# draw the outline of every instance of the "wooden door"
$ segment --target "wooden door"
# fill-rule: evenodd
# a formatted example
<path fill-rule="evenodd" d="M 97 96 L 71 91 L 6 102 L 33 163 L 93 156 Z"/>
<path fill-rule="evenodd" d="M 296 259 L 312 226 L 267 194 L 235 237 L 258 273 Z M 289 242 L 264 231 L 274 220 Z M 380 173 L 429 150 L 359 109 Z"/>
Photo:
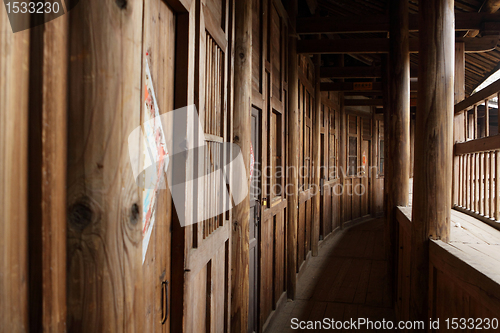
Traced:
<path fill-rule="evenodd" d="M 225 142 L 230 142 L 229 130 L 231 126 L 228 115 L 228 73 L 230 68 L 228 58 L 229 2 L 221 0 L 197 0 L 195 4 L 196 19 L 195 44 L 195 72 L 194 99 L 205 136 L 203 160 L 198 160 L 194 166 L 202 177 L 197 178 L 196 183 L 190 191 L 197 196 L 198 204 L 193 213 L 211 217 L 185 228 L 184 237 L 184 283 L 183 298 L 184 316 L 183 323 L 185 332 L 228 332 L 230 317 L 230 283 L 231 216 L 227 206 L 220 210 L 221 205 L 225 205 L 221 191 L 226 190 L 216 172 L 224 165 L 226 160 L 224 155 L 227 150 L 223 148 Z"/>
<path fill-rule="evenodd" d="M 159 190 L 152 195 L 156 198 L 148 202 L 151 207 L 147 207 L 148 201 L 144 200 L 143 214 L 148 218 L 150 210 L 154 212 L 154 223 L 149 240 L 146 236 L 142 242 L 146 241 L 143 265 L 144 314 L 145 318 L 144 332 L 170 332 L 170 316 L 168 312 L 170 301 L 170 286 L 171 230 L 172 200 L 169 191 Z M 144 32 L 143 47 L 145 60 L 143 75 L 144 79 L 146 75 L 145 69 L 148 65 L 154 91 L 160 115 L 174 110 L 175 67 L 176 15 L 170 7 L 161 0 L 146 0 L 144 8 Z M 150 194 L 146 188 L 143 198 L 149 198 Z M 143 122 L 147 111 L 143 109 Z M 150 221 L 143 221 L 145 225 Z"/>
<path fill-rule="evenodd" d="M 248 332 L 258 332 L 259 324 L 259 287 L 260 281 L 259 276 L 259 236 L 260 230 L 261 208 L 260 202 L 261 184 L 259 169 L 261 164 L 260 149 L 260 120 L 260 111 L 253 107 L 251 122 L 251 133 L 252 149 L 251 149 L 253 164 L 250 193 L 249 244 L 249 309 Z"/>
<path fill-rule="evenodd" d="M 361 193 L 361 206 L 362 216 L 366 216 L 366 215 L 370 214 L 370 198 L 371 200 L 370 191 L 370 187 L 369 168 L 371 155 L 370 152 L 370 141 L 366 140 L 363 140 L 361 150 L 361 166 L 362 170 L 361 173 L 361 182 L 362 186 L 360 187 L 362 192 Z"/>

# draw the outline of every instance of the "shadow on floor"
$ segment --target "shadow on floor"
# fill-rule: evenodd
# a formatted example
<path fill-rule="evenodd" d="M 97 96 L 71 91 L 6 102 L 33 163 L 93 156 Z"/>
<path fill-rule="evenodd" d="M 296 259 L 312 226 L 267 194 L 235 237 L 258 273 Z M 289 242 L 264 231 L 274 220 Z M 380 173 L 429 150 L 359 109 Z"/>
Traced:
<path fill-rule="evenodd" d="M 292 332 L 303 331 L 299 329 L 292 330 L 292 319 L 296 318 L 300 321 L 321 321 L 325 318 L 330 318 L 336 321 L 347 321 L 351 319 L 366 318 L 373 321 L 389 320 L 395 322 L 395 315 L 390 303 L 389 288 L 387 281 L 387 263 L 383 257 L 384 250 L 383 243 L 383 219 L 375 219 L 340 232 L 333 237 L 326 240 L 320 249 L 318 257 L 310 258 L 309 264 L 299 279 L 297 297 L 295 301 L 288 301 L 275 315 L 266 332 Z M 359 329 L 343 329 L 334 331 L 353 332 L 373 332 L 378 330 L 357 327 Z M 327 328 L 322 330 L 303 330 L 308 332 L 321 331 L 328 331 Z"/>

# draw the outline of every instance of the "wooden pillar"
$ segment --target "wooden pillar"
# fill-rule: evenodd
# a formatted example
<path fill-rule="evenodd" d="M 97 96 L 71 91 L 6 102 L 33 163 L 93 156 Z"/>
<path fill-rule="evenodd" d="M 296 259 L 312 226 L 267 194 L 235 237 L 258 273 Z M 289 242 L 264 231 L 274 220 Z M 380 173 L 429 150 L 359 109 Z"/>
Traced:
<path fill-rule="evenodd" d="M 385 229 L 390 286 L 396 286 L 396 270 L 398 250 L 399 226 L 395 216 L 397 206 L 407 206 L 409 199 L 409 176 L 410 154 L 410 76 L 408 0 L 392 0 L 390 8 L 391 25 L 390 30 L 390 53 L 388 86 L 389 107 L 385 113 L 385 132 L 389 135 L 385 139 L 387 150 L 387 173 L 385 173 L 387 198 L 386 223 Z"/>
<path fill-rule="evenodd" d="M 320 202 L 321 198 L 320 187 L 320 166 L 321 132 L 321 98 L 320 79 L 321 55 L 314 55 L 315 79 L 316 83 L 315 88 L 315 113 L 313 131 L 313 150 L 312 154 L 314 171 L 313 175 L 316 194 L 313 198 L 312 206 L 313 212 L 312 235 L 312 256 L 318 256 L 319 246 L 320 212 Z"/>
<path fill-rule="evenodd" d="M 454 57 L 455 53 L 454 32 L 454 0 L 420 0 L 419 5 L 419 17 L 420 37 L 419 54 L 418 109 L 416 115 L 414 188 L 413 192 L 412 229 L 411 284 L 410 317 L 414 320 L 429 320 L 427 311 L 429 303 L 429 238 L 448 242 L 450 231 L 450 208 L 452 184 L 453 127 L 454 99 Z"/>
<path fill-rule="evenodd" d="M 234 4 L 235 21 L 234 42 L 234 92 L 233 121 L 233 137 L 234 143 L 239 145 L 246 166 L 250 166 L 251 125 L 252 65 L 252 9 L 250 0 L 236 0 Z M 248 324 L 249 288 L 249 215 L 250 207 L 249 196 L 233 209 L 232 246 L 231 305 L 231 332 L 246 332 Z M 249 189 L 249 172 L 247 168 L 247 185 Z"/>
<path fill-rule="evenodd" d="M 28 278 L 27 253 L 28 249 L 27 226 L 27 204 L 28 122 L 30 30 L 13 33 L 5 10 L 1 10 L 0 17 L 0 69 L 1 76 L 0 85 L 0 154 L 1 158 L 0 167 L 0 298 L 0 327 L 3 332 L 28 332 Z"/>
<path fill-rule="evenodd" d="M 455 68 L 454 91 L 454 103 L 456 104 L 465 98 L 465 43 L 461 42 L 457 42 L 455 45 Z M 464 123 L 466 112 L 463 112 L 454 117 L 454 143 L 465 141 L 465 130 Z M 459 158 L 454 156 L 453 159 L 453 167 L 454 171 L 453 178 L 453 199 L 452 206 L 459 204 L 458 199 L 459 173 Z"/>
<path fill-rule="evenodd" d="M 296 292 L 297 254 L 297 225 L 299 196 L 298 189 L 299 153 L 300 144 L 299 139 L 300 135 L 299 122 L 298 95 L 298 61 L 296 49 L 297 47 L 297 36 L 295 32 L 295 25 L 298 8 L 298 4 L 297 0 L 291 0 L 289 3 L 288 13 L 291 24 L 289 38 L 288 61 L 289 83 L 288 116 L 288 183 L 286 188 L 289 188 L 287 209 L 288 213 L 287 240 L 287 294 L 289 299 L 295 299 Z"/>

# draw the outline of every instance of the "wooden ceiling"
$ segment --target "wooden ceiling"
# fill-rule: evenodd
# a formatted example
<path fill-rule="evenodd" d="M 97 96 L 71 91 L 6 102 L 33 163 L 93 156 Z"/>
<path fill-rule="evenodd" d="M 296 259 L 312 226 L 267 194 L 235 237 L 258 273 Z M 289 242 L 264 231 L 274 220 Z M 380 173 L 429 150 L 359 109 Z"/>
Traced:
<path fill-rule="evenodd" d="M 301 11 L 303 17 L 309 16 L 334 17 L 338 19 L 340 16 L 355 19 L 363 16 L 388 15 L 388 0 L 299 0 Z M 500 45 L 497 45 L 492 51 L 480 53 L 466 53 L 466 95 L 469 96 L 475 88 L 494 72 L 500 68 Z M 497 11 L 500 6 L 500 0 L 455 0 L 455 9 L 456 13 L 466 12 L 475 13 L 493 13 Z M 387 37 L 387 33 L 378 32 L 376 33 L 361 33 L 325 34 L 323 38 L 336 39 L 357 39 L 380 38 Z M 360 53 L 351 56 L 366 65 L 378 65 L 381 61 L 380 55 L 376 54 L 359 54 Z M 478 31 L 457 31 L 457 38 L 466 37 L 471 37 L 480 38 L 482 33 Z M 409 6 L 410 14 L 418 14 L 418 0 L 409 0 Z M 411 59 L 412 71 L 416 70 L 418 66 L 418 53 L 411 53 Z M 418 37 L 418 32 L 411 32 L 409 37 L 414 38 Z"/>

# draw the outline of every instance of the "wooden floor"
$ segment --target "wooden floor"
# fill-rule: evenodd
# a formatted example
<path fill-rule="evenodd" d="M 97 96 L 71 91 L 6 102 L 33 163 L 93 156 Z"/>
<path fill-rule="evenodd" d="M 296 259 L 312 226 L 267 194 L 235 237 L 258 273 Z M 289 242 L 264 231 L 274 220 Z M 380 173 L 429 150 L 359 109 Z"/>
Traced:
<path fill-rule="evenodd" d="M 291 329 L 291 318 L 297 318 L 302 321 L 319 320 L 326 318 L 333 318 L 337 320 L 348 320 L 352 318 L 368 318 L 373 321 L 385 319 L 395 321 L 394 311 L 390 307 L 390 303 L 386 276 L 387 268 L 387 263 L 383 258 L 383 219 L 376 219 L 348 229 L 337 234 L 323 243 L 318 257 L 311 257 L 308 265 L 298 281 L 298 291 L 296 300 L 287 302 L 273 317 L 266 332 L 298 332 Z"/>

